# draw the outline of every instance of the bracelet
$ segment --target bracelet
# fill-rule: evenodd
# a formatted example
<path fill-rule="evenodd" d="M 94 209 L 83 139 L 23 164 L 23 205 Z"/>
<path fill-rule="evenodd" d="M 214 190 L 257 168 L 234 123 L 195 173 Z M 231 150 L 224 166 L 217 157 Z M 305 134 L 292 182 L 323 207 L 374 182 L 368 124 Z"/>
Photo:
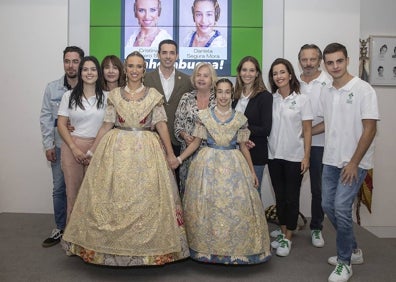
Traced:
<path fill-rule="evenodd" d="M 181 163 L 182 165 L 183 161 L 179 155 L 177 158 L 177 159 L 180 165 Z"/>
<path fill-rule="evenodd" d="M 93 155 L 92 151 L 88 150 L 86 153 L 87 156 L 89 157 L 93 157 Z"/>

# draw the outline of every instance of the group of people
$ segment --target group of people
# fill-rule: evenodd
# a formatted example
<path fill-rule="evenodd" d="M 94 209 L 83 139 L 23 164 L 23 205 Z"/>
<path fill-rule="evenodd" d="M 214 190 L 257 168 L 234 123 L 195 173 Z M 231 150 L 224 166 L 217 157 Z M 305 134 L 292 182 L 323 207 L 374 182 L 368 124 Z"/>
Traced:
<path fill-rule="evenodd" d="M 278 58 L 272 63 L 268 76 L 271 93 L 266 88 L 259 62 L 252 56 L 243 57 L 238 65 L 235 85 L 227 78 L 218 78 L 211 63 L 198 63 L 190 77 L 174 68 L 178 55 L 178 46 L 172 39 L 160 41 L 158 49 L 159 68 L 147 74 L 144 57 L 136 51 L 129 54 L 123 64 L 114 56 L 106 57 L 100 66 L 95 57 L 87 56 L 77 47 L 67 47 L 64 52 L 64 77 L 48 85 L 44 95 L 41 119 L 44 146 L 53 170 L 55 219 L 57 227 L 43 243 L 45 248 L 61 241 L 68 254 L 78 255 L 89 263 L 118 266 L 159 265 L 187 258 L 203 262 L 227 264 L 257 264 L 271 259 L 271 246 L 279 257 L 288 256 L 291 250 L 293 232 L 297 226 L 301 182 L 306 171 L 310 173 L 312 199 L 311 240 L 314 247 L 323 247 L 322 225 L 325 212 L 337 231 L 337 255 L 327 261 L 336 266 L 328 281 L 347 281 L 352 274 L 352 264 L 363 263 L 363 255 L 353 235 L 352 204 L 368 169 L 373 165 L 373 142 L 379 117 L 375 91 L 370 85 L 347 72 L 348 58 L 346 47 L 338 43 L 329 44 L 323 51 L 323 60 L 328 74 L 320 70 L 322 52 L 315 44 L 307 44 L 301 47 L 298 57 L 302 72 L 298 77 L 288 59 Z M 269 234 L 260 192 L 264 168 L 267 163 L 275 196 L 280 228 Z M 276 238 L 270 243 L 270 236 Z"/>

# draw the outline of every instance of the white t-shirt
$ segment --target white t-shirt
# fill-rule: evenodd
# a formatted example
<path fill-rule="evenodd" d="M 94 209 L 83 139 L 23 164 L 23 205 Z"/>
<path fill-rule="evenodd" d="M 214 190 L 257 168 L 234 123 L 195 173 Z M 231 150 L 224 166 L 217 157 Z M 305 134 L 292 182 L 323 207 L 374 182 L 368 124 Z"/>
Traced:
<path fill-rule="evenodd" d="M 68 108 L 71 92 L 72 91 L 67 91 L 63 96 L 59 108 L 58 115 L 68 117 L 71 125 L 75 127 L 74 131 L 70 133 L 73 136 L 84 138 L 92 138 L 96 137 L 97 133 L 103 122 L 107 101 L 108 91 L 103 91 L 104 95 L 103 99 L 104 107 L 98 109 L 96 105 L 97 104 L 97 100 L 95 96 L 88 98 L 88 102 L 85 98 L 82 99 L 82 103 L 85 109 L 84 110 L 77 106 L 77 107 Z"/>
<path fill-rule="evenodd" d="M 268 151 L 269 159 L 282 159 L 295 162 L 301 162 L 304 157 L 304 140 L 302 136 L 302 120 L 313 120 L 313 115 L 309 97 L 307 95 L 303 94 L 292 93 L 284 99 L 278 92 L 273 94 L 273 119 L 271 132 L 268 141 Z"/>
<path fill-rule="evenodd" d="M 321 89 L 326 85 L 330 85 L 331 81 L 330 77 L 323 71 L 321 71 L 320 75 L 309 83 L 304 82 L 299 76 L 301 92 L 309 96 L 311 103 L 314 118 L 312 122 L 312 126 L 316 125 L 324 120 L 323 118 L 318 116 L 317 113 L 319 105 Z M 312 146 L 317 146 L 324 147 L 325 141 L 325 133 L 320 133 L 322 134 L 312 135 Z"/>
<path fill-rule="evenodd" d="M 342 168 L 349 162 L 353 155 L 363 132 L 363 128 L 362 119 L 369 119 L 379 120 L 379 115 L 377 97 L 374 89 L 366 82 L 357 77 L 355 77 L 344 86 L 338 90 L 331 85 L 322 88 L 320 99 L 318 115 L 324 117 L 325 125 L 325 143 L 323 161 L 324 164 Z M 370 146 L 360 163 L 359 167 L 363 169 L 369 169 L 373 167 L 374 142 Z"/>
<path fill-rule="evenodd" d="M 249 101 L 251 94 L 251 93 L 247 96 L 243 96 L 245 95 L 241 94 L 240 99 L 239 99 L 235 108 L 235 110 L 239 112 L 244 113 L 249 102 Z"/>

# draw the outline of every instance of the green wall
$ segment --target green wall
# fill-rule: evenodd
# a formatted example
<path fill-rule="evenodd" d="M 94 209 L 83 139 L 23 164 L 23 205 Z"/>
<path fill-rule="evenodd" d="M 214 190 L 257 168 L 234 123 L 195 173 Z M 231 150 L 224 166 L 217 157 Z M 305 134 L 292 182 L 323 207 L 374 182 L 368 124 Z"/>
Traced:
<path fill-rule="evenodd" d="M 241 58 L 247 55 L 255 56 L 260 63 L 262 60 L 262 44 L 263 40 L 262 29 L 262 8 L 262 0 L 250 0 L 248 6 L 246 1 L 236 0 L 231 0 L 231 36 L 232 40 L 231 45 L 231 75 L 236 76 L 236 67 Z M 121 50 L 122 15 L 121 13 L 122 1 L 94 0 L 90 0 L 90 54 L 95 55 L 100 62 L 106 55 L 112 54 L 120 56 Z"/>

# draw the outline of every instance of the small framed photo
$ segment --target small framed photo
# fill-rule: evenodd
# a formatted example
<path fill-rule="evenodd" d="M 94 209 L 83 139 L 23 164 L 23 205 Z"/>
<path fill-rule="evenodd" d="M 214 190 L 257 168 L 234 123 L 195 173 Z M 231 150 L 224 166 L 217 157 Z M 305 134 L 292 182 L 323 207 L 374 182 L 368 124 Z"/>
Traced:
<path fill-rule="evenodd" d="M 370 53 L 370 64 L 369 79 L 371 84 L 373 85 L 396 86 L 396 36 L 370 36 L 370 45 L 369 49 Z"/>

